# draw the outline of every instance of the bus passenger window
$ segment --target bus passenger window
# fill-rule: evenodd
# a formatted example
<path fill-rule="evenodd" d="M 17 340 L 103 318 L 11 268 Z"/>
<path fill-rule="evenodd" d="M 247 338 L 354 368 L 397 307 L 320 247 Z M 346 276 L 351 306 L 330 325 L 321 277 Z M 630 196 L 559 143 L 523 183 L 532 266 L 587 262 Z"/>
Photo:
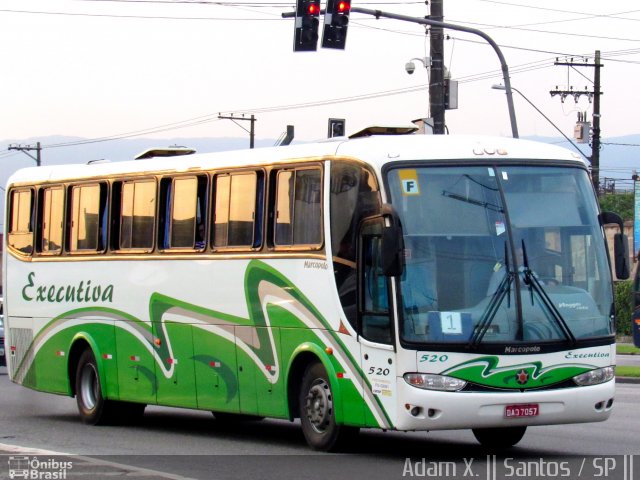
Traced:
<path fill-rule="evenodd" d="M 10 219 L 8 242 L 10 246 L 25 254 L 31 254 L 33 251 L 33 190 L 29 188 L 16 189 L 11 192 Z"/>
<path fill-rule="evenodd" d="M 171 247 L 176 248 L 193 248 L 195 244 L 197 197 L 197 179 L 193 177 L 191 178 L 176 178 L 174 181 L 174 187 L 173 204 L 171 222 Z"/>
<path fill-rule="evenodd" d="M 206 196 L 208 180 L 205 175 L 196 176 L 169 178 L 161 179 L 160 194 L 159 225 L 159 244 L 162 249 L 203 250 L 206 245 Z"/>
<path fill-rule="evenodd" d="M 235 174 L 220 174 L 215 177 L 215 196 L 214 235 L 213 242 L 215 247 L 247 247 L 252 248 L 260 246 L 261 231 L 256 224 L 256 219 L 262 215 L 259 209 L 262 199 L 258 197 L 258 185 L 262 183 L 256 172 L 244 172 Z"/>
<path fill-rule="evenodd" d="M 154 179 L 149 180 L 124 182 L 122 186 L 121 203 L 120 236 L 119 249 L 143 249 L 149 252 L 153 247 L 153 239 L 156 205 L 156 184 Z"/>
<path fill-rule="evenodd" d="M 104 250 L 106 226 L 105 212 L 106 208 L 106 185 L 102 184 L 75 185 L 71 188 L 69 246 L 69 251 L 88 253 Z"/>
<path fill-rule="evenodd" d="M 40 198 L 42 202 L 41 213 L 40 251 L 43 253 L 54 254 L 60 253 L 62 249 L 63 227 L 64 197 L 64 191 L 62 186 L 56 187 L 42 188 Z"/>
<path fill-rule="evenodd" d="M 277 175 L 277 187 L 275 230 L 274 242 L 276 246 L 311 245 L 318 245 L 322 244 L 321 175 L 321 170 L 316 168 L 280 171 Z"/>

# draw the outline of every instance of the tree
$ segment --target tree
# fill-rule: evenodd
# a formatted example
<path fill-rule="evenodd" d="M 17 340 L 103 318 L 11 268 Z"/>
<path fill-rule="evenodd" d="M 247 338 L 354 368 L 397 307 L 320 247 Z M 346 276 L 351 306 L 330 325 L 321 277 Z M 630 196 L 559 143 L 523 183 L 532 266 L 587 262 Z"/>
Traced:
<path fill-rule="evenodd" d="M 601 210 L 614 212 L 620 215 L 624 221 L 632 221 L 634 218 L 634 193 L 621 193 L 613 194 L 607 194 L 599 198 Z"/>

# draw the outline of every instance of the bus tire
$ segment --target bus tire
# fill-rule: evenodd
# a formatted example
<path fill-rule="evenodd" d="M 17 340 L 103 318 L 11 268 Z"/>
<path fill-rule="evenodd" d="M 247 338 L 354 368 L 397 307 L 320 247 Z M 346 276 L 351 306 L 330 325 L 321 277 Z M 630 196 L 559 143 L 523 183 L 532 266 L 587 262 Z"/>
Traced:
<path fill-rule="evenodd" d="M 98 425 L 112 423 L 116 408 L 116 405 L 112 402 L 105 399 L 102 392 L 98 368 L 94 355 L 91 349 L 86 349 L 81 355 L 77 364 L 76 377 L 76 399 L 80 417 L 83 423 L 91 425 Z"/>
<path fill-rule="evenodd" d="M 307 442 L 313 449 L 323 451 L 332 451 L 342 449 L 358 434 L 359 428 L 336 424 L 335 417 L 335 411 L 333 403 L 333 394 L 326 370 L 321 363 L 316 362 L 309 365 L 304 373 L 299 398 L 299 407 L 302 430 Z"/>
<path fill-rule="evenodd" d="M 523 437 L 527 428 L 526 426 L 521 426 L 519 427 L 482 428 L 474 429 L 472 430 L 473 434 L 480 444 L 486 447 L 502 449 L 511 447 L 517 444 Z"/>

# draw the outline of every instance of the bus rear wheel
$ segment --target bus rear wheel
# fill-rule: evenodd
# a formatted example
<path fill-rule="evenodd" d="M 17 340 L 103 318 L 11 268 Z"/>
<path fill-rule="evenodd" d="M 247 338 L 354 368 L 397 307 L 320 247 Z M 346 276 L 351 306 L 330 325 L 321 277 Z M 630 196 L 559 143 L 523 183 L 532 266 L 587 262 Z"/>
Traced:
<path fill-rule="evenodd" d="M 110 402 L 103 397 L 97 363 L 93 353 L 90 349 L 86 349 L 81 355 L 77 365 L 75 391 L 77 404 L 81 420 L 86 424 L 95 425 L 108 423 L 112 420 L 113 406 Z"/>
<path fill-rule="evenodd" d="M 341 449 L 358 434 L 359 428 L 336 424 L 333 394 L 327 373 L 322 364 L 314 363 L 307 367 L 303 379 L 299 399 L 299 407 L 302 430 L 308 444 L 315 450 L 330 451 Z"/>
<path fill-rule="evenodd" d="M 526 426 L 519 427 L 484 428 L 482 428 L 471 430 L 480 444 L 486 447 L 502 449 L 511 447 L 517 444 L 523 437 L 527 428 Z"/>

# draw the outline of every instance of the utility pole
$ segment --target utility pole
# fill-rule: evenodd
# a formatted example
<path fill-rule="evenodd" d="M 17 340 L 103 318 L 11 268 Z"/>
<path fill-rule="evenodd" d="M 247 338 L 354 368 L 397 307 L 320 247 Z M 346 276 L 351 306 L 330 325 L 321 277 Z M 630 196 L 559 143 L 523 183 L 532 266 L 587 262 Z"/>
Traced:
<path fill-rule="evenodd" d="M 600 63 L 600 51 L 596 50 L 595 54 L 594 77 L 594 97 L 592 139 L 591 145 L 592 149 L 591 161 L 592 165 L 592 180 L 597 193 L 599 189 L 599 177 L 600 171 L 599 167 L 600 163 L 600 97 L 601 93 L 600 76 L 600 69 L 602 65 Z"/>
<path fill-rule="evenodd" d="M 37 166 L 41 166 L 41 143 L 37 142 L 35 146 L 33 145 L 9 145 L 8 150 L 14 150 L 21 151 L 27 155 L 35 161 Z M 29 152 L 34 150 L 37 152 L 35 157 L 31 154 Z"/>
<path fill-rule="evenodd" d="M 223 116 L 219 113 L 218 119 L 227 119 L 233 121 L 237 125 L 244 130 L 249 133 L 250 137 L 250 148 L 252 149 L 254 148 L 255 128 L 255 124 L 256 120 L 254 114 L 253 114 L 248 118 L 244 116 L 244 114 L 240 117 L 236 116 L 235 117 L 233 113 L 229 116 Z M 250 121 L 250 130 L 248 130 L 236 121 Z"/>
<path fill-rule="evenodd" d="M 603 93 L 601 90 L 600 70 L 603 65 L 600 63 L 601 57 L 601 51 L 596 49 L 594 63 L 582 62 L 574 62 L 573 58 L 569 61 L 561 62 L 557 60 L 553 65 L 566 66 L 569 68 L 580 67 L 589 67 L 594 68 L 594 82 L 593 92 L 587 89 L 581 90 L 576 90 L 571 86 L 568 85 L 568 90 L 557 89 L 549 91 L 552 97 L 559 95 L 562 103 L 567 96 L 572 96 L 576 104 L 582 95 L 588 96 L 589 102 L 593 101 L 593 109 L 591 139 L 590 145 L 592 152 L 590 159 L 591 163 L 591 168 L 592 182 L 596 193 L 599 193 L 600 187 L 599 173 L 600 157 L 600 120 L 601 116 L 600 111 L 600 97 Z"/>
<path fill-rule="evenodd" d="M 444 60 L 444 40 L 443 27 L 432 25 L 430 28 L 430 51 L 431 61 L 429 90 L 430 112 L 434 124 L 433 129 L 434 134 L 445 134 L 445 95 Z M 430 14 L 428 18 L 437 22 L 443 22 L 444 17 L 443 12 L 443 0 L 431 0 Z"/>

